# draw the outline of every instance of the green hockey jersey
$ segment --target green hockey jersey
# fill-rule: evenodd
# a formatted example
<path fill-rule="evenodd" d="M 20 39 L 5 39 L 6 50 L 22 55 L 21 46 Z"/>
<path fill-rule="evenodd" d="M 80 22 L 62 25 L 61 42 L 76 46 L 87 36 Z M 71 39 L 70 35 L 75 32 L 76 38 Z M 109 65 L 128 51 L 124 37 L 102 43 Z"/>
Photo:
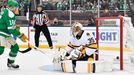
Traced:
<path fill-rule="evenodd" d="M 11 11 L 7 8 L 3 9 L 0 13 L 0 36 L 7 37 L 11 36 L 11 34 L 15 36 L 19 36 L 20 34 L 20 33 L 16 27 L 16 22 L 15 24 L 16 19 L 16 15 Z"/>

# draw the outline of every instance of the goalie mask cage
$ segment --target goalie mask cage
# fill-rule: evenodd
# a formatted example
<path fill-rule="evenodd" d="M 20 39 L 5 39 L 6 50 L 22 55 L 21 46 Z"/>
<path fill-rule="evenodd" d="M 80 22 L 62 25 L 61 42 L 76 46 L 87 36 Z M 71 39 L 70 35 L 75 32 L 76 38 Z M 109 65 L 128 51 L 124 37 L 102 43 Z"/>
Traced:
<path fill-rule="evenodd" d="M 119 51 L 120 56 L 119 54 L 120 58 L 119 61 L 120 59 L 120 70 L 123 70 L 123 17 L 102 17 L 100 18 L 96 18 L 96 40 L 98 51 L 100 47 L 99 42 L 100 41 L 99 38 L 100 27 L 118 27 L 119 31 L 119 37 L 120 35 L 119 40 L 119 45 L 120 53 Z M 104 22 L 105 20 L 109 21 L 110 20 L 118 20 L 119 24 L 120 25 L 114 25 L 116 26 L 108 24 L 108 22 Z M 102 24 L 103 23 L 105 24 Z"/>

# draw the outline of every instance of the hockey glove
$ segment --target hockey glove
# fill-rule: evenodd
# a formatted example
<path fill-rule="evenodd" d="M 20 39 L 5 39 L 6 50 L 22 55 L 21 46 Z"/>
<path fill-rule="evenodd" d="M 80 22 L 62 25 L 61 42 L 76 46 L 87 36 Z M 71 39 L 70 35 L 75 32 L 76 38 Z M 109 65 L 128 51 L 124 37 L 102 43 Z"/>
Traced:
<path fill-rule="evenodd" d="M 26 42 L 28 39 L 24 33 L 21 33 L 18 37 L 21 41 Z"/>
<path fill-rule="evenodd" d="M 76 60 L 80 57 L 78 56 L 81 56 L 81 53 L 78 49 L 74 49 L 67 58 L 68 59 Z"/>

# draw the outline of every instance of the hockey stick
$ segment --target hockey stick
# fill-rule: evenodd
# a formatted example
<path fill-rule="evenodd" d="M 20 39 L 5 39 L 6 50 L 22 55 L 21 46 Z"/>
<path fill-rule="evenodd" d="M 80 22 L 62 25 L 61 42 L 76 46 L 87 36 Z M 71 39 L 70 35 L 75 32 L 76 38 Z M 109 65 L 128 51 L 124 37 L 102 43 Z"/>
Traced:
<path fill-rule="evenodd" d="M 32 48 L 30 47 L 24 50 L 19 50 L 20 53 L 26 53 L 32 50 Z M 45 54 L 45 52 L 39 49 L 35 50 L 38 51 L 42 52 L 41 53 Z"/>
<path fill-rule="evenodd" d="M 32 48 L 30 47 L 26 49 L 21 51 L 19 50 L 20 53 L 26 53 L 32 50 Z"/>
<path fill-rule="evenodd" d="M 30 47 L 24 50 L 19 50 L 20 53 L 26 53 L 32 50 L 32 48 Z M 39 49 L 36 49 L 36 51 L 40 51 L 41 53 L 45 54 L 45 52 Z M 35 47 L 34 46 L 34 48 L 35 48 Z"/>
<path fill-rule="evenodd" d="M 24 54 L 25 53 L 29 52 L 30 51 L 34 48 L 35 48 L 37 48 L 33 50 L 38 51 L 48 56 L 48 54 L 49 54 L 53 55 L 54 54 L 54 50 L 49 50 L 45 51 L 47 50 L 42 50 L 36 47 L 29 41 L 25 42 L 28 43 L 31 45 L 31 46 L 28 47 L 27 49 L 23 50 L 19 50 L 19 52 Z M 31 47 L 32 46 L 33 46 L 33 48 Z M 49 52 L 50 51 L 52 52 Z M 50 56 L 51 55 L 49 55 L 49 56 Z"/>
<path fill-rule="evenodd" d="M 32 49 L 29 45 L 29 38 L 28 41 L 27 40 L 28 44 L 28 48 L 24 50 L 21 51 L 19 50 L 20 53 L 26 53 L 32 50 Z M 26 14 L 26 18 L 29 23 L 29 9 L 28 7 L 28 12 Z M 28 26 L 28 32 L 29 32 L 29 24 Z M 29 33 L 28 33 L 28 37 L 29 37 Z"/>

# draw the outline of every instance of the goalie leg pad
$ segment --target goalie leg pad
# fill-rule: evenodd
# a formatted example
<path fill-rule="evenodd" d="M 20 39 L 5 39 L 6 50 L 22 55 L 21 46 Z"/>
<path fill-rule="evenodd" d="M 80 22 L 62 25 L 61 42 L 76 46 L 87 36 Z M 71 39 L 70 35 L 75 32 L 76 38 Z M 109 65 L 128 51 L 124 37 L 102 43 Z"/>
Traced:
<path fill-rule="evenodd" d="M 91 73 L 91 63 L 87 61 L 77 61 L 76 64 L 75 72 L 78 73 Z"/>
<path fill-rule="evenodd" d="M 62 71 L 62 67 L 61 64 L 62 66 L 61 62 L 57 63 L 54 63 L 53 67 L 54 65 L 54 70 L 57 71 Z"/>
<path fill-rule="evenodd" d="M 71 73 L 75 72 L 74 69 L 74 67 L 72 63 L 72 60 L 66 60 L 61 62 L 62 66 L 63 72 L 67 72 Z"/>
<path fill-rule="evenodd" d="M 104 72 L 109 72 L 113 70 L 112 65 L 112 63 L 111 62 L 103 61 L 91 61 L 93 62 L 85 61 L 77 61 L 76 64 L 75 72 L 78 73 L 91 73 Z"/>
<path fill-rule="evenodd" d="M 62 71 L 61 61 L 61 57 L 59 56 L 53 58 L 53 62 L 54 70 L 58 71 Z"/>

